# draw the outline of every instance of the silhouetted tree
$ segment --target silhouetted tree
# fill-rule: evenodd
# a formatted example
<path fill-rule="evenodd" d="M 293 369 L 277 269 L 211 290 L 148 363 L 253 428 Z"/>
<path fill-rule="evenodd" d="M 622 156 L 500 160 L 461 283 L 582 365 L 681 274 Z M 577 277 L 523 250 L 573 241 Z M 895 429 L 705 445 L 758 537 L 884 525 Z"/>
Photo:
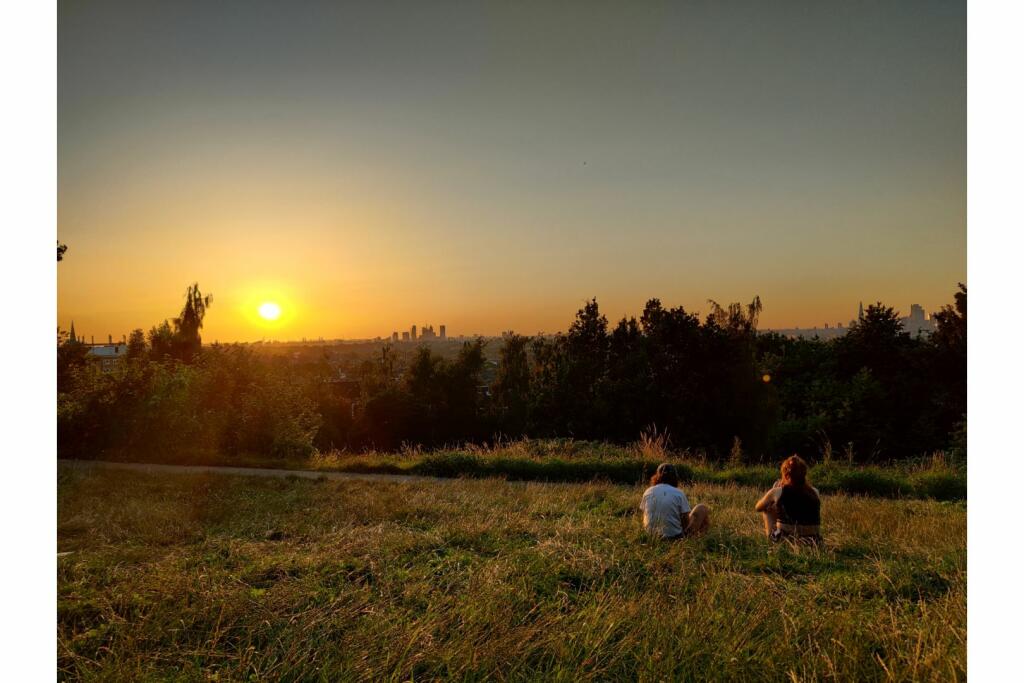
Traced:
<path fill-rule="evenodd" d="M 529 427 L 535 436 L 551 436 L 566 434 L 563 410 L 571 398 L 567 392 L 568 355 L 565 350 L 564 335 L 559 334 L 552 338 L 536 337 L 531 344 L 533 360 L 530 385 L 531 386 Z"/>
<path fill-rule="evenodd" d="M 755 296 L 751 303 L 744 308 L 738 303 L 732 303 L 726 308 L 722 308 L 716 301 L 709 299 L 708 302 L 711 308 L 708 319 L 722 329 L 738 335 L 748 335 L 756 333 L 759 316 L 763 309 L 759 296 Z"/>
<path fill-rule="evenodd" d="M 172 357 L 174 349 L 174 333 L 168 321 L 164 320 L 160 325 L 152 327 L 148 334 L 148 339 L 151 356 L 154 360 L 162 360 L 166 358 Z"/>
<path fill-rule="evenodd" d="M 967 287 L 960 283 L 954 297 L 954 304 L 944 306 L 940 311 L 933 314 L 936 326 L 930 340 L 935 347 L 935 373 L 940 382 L 936 390 L 935 402 L 937 413 L 936 423 L 943 425 L 953 422 L 951 438 L 955 443 L 954 448 L 966 454 L 967 386 Z"/>
<path fill-rule="evenodd" d="M 199 352 L 202 344 L 200 333 L 207 310 L 212 302 L 212 295 L 202 295 L 197 282 L 187 288 L 184 306 L 180 315 L 173 320 L 174 332 L 173 355 L 180 360 L 187 362 L 191 362 Z"/>
<path fill-rule="evenodd" d="M 609 342 L 607 318 L 601 314 L 596 299 L 592 299 L 579 310 L 566 335 L 558 340 L 563 344 L 566 355 L 566 389 L 572 398 L 568 400 L 565 409 L 569 432 L 579 437 L 588 438 L 599 437 L 603 431 L 608 408 L 604 391 L 607 366 L 607 358 Z"/>
<path fill-rule="evenodd" d="M 59 262 L 63 260 L 64 254 L 68 249 L 67 245 L 60 243 L 58 239 L 57 244 L 57 261 Z"/>
<path fill-rule="evenodd" d="M 481 388 L 480 378 L 484 363 L 484 350 L 486 343 L 483 339 L 479 338 L 464 343 L 455 360 L 444 368 L 442 390 L 444 394 L 443 439 L 452 441 L 478 438 L 487 435 L 479 433 L 481 425 Z"/>
<path fill-rule="evenodd" d="M 855 322 L 846 335 L 837 340 L 835 346 L 838 364 L 838 379 L 848 382 L 846 407 L 835 431 L 844 443 L 851 443 L 862 452 L 865 459 L 889 457 L 893 453 L 903 453 L 915 448 L 926 451 L 941 447 L 941 441 L 936 439 L 937 430 L 926 408 L 931 400 L 931 356 L 927 351 L 927 342 L 906 332 L 896 311 L 879 302 L 868 307 L 861 319 Z"/>
<path fill-rule="evenodd" d="M 964 284 L 958 283 L 958 290 L 954 295 L 954 305 L 946 305 L 938 312 L 932 315 L 936 323 L 936 327 L 931 338 L 936 345 L 947 350 L 966 361 L 967 345 L 967 289 Z M 966 365 L 963 373 L 966 375 Z"/>
<path fill-rule="evenodd" d="M 650 391 L 645 392 L 646 404 L 641 422 L 656 424 L 669 431 L 677 441 L 693 446 L 705 446 L 709 438 L 708 424 L 705 418 L 705 359 L 707 352 L 699 319 L 681 307 L 665 309 L 659 299 L 651 299 L 646 304 L 640 319 L 651 374 Z"/>
<path fill-rule="evenodd" d="M 65 332 L 58 329 L 57 362 L 57 392 L 66 391 L 71 388 L 72 376 L 76 369 L 81 368 L 85 365 L 88 347 L 72 336 Z"/>
<path fill-rule="evenodd" d="M 621 319 L 612 332 L 609 341 L 607 384 L 606 392 L 609 409 L 614 418 L 608 422 L 608 435 L 618 439 L 634 438 L 645 425 L 645 420 L 649 420 L 649 413 L 654 386 L 647 342 L 637 318 Z"/>
<path fill-rule="evenodd" d="M 142 359 L 146 356 L 147 348 L 145 335 L 142 329 L 135 329 L 129 336 L 127 343 L 126 358 L 130 360 L 137 359 Z"/>
<path fill-rule="evenodd" d="M 877 376 L 892 376 L 897 373 L 903 360 L 901 351 L 907 349 L 913 341 L 908 333 L 904 330 L 898 313 L 891 307 L 884 306 L 880 301 L 869 306 L 861 319 L 855 321 L 841 341 L 840 347 L 841 359 L 850 375 L 865 367 Z"/>
<path fill-rule="evenodd" d="M 410 354 L 386 344 L 377 355 L 352 356 L 347 367 L 361 380 L 360 394 L 340 378 L 330 350 L 304 362 L 288 355 L 215 345 L 199 353 L 199 330 L 210 300 L 191 286 L 181 315 L 148 331 L 149 356 L 156 360 L 181 359 L 189 362 L 127 362 L 111 373 L 85 360 L 86 346 L 72 343 L 58 332 L 58 429 L 62 452 L 77 452 L 92 457 L 106 449 L 147 445 L 146 453 L 178 450 L 260 454 L 282 457 L 332 447 L 395 449 L 406 443 L 430 447 L 489 439 L 495 433 L 632 441 L 647 424 L 669 433 L 677 447 L 702 450 L 724 461 L 734 443 L 741 443 L 744 458 L 771 458 L 797 451 L 812 458 L 827 438 L 839 452 L 849 447 L 860 461 L 917 455 L 947 446 L 964 449 L 966 401 L 966 290 L 962 285 L 953 304 L 934 314 L 937 327 L 931 338 L 912 338 L 902 328 L 896 311 L 877 302 L 843 337 L 831 340 L 790 338 L 756 332 L 762 303 L 712 305 L 704 320 L 680 307 L 666 309 L 657 298 L 648 301 L 639 319 L 624 316 L 611 330 L 593 298 L 580 309 L 567 332 L 550 337 L 509 336 L 498 351 L 497 374 L 489 393 L 482 383 L 487 363 L 481 338 L 463 345 L 453 357 L 423 345 Z M 134 330 L 129 343 L 128 358 L 143 358 L 148 343 L 141 330 Z M 195 343 L 184 354 L 186 337 Z"/>
<path fill-rule="evenodd" d="M 528 409 L 530 398 L 530 371 L 528 351 L 529 338 L 518 334 L 506 336 L 500 349 L 497 376 L 492 388 L 495 407 L 499 413 L 498 417 L 500 427 L 506 434 L 517 435 L 524 433 L 527 425 Z"/>

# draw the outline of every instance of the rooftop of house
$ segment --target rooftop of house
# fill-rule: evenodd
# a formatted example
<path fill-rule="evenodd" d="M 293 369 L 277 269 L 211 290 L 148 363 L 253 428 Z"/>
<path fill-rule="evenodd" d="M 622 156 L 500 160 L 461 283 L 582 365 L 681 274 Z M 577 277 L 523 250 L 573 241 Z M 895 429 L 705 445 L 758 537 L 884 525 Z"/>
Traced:
<path fill-rule="evenodd" d="M 88 356 L 100 358 L 116 358 L 125 355 L 127 348 L 127 344 L 105 344 L 99 345 L 91 346 L 87 353 Z"/>

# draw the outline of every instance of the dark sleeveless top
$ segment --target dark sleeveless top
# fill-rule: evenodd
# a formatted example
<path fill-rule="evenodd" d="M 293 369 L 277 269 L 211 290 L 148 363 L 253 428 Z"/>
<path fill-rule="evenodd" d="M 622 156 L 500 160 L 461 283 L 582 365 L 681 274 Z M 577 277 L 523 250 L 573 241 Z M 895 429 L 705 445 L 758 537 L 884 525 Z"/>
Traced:
<path fill-rule="evenodd" d="M 813 491 L 808 491 L 792 486 L 783 486 L 781 495 L 778 504 L 779 521 L 785 524 L 793 524 L 811 526 L 820 524 L 820 501 Z"/>

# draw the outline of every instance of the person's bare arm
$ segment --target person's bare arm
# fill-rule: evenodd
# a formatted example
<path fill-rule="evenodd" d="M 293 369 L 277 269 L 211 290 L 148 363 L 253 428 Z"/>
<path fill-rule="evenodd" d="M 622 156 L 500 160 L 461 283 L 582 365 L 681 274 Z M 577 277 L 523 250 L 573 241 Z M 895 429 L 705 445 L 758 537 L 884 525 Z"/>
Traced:
<path fill-rule="evenodd" d="M 773 488 L 766 493 L 755 505 L 755 512 L 763 512 L 774 506 L 777 501 L 777 494 L 778 490 L 777 488 Z"/>

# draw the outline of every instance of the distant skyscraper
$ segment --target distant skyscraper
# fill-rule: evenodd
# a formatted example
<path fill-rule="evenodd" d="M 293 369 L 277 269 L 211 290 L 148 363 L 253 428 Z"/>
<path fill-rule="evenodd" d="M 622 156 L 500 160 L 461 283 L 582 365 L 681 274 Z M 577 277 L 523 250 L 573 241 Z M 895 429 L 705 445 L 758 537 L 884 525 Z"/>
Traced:
<path fill-rule="evenodd" d="M 411 341 L 415 341 L 417 338 L 417 329 L 416 325 L 412 325 L 410 333 L 410 337 Z"/>
<path fill-rule="evenodd" d="M 861 302 L 860 301 L 858 315 L 858 320 L 862 320 L 864 316 L 864 312 L 863 303 Z"/>
<path fill-rule="evenodd" d="M 72 320 L 71 324 L 69 336 L 69 341 L 73 343 L 78 341 L 75 331 L 74 323 Z"/>
<path fill-rule="evenodd" d="M 446 338 L 446 326 L 443 324 L 439 326 L 439 336 L 442 341 L 447 339 Z"/>
<path fill-rule="evenodd" d="M 402 333 L 402 341 L 406 341 L 406 342 L 410 341 L 410 332 L 406 331 Z"/>
<path fill-rule="evenodd" d="M 394 331 L 391 336 L 391 340 L 394 342 L 398 342 L 399 338 L 399 335 L 397 331 Z"/>
<path fill-rule="evenodd" d="M 912 335 L 925 334 L 930 334 L 935 328 L 935 321 L 926 317 L 923 307 L 918 304 L 912 304 L 910 308 L 910 315 L 899 319 L 904 330 Z"/>

